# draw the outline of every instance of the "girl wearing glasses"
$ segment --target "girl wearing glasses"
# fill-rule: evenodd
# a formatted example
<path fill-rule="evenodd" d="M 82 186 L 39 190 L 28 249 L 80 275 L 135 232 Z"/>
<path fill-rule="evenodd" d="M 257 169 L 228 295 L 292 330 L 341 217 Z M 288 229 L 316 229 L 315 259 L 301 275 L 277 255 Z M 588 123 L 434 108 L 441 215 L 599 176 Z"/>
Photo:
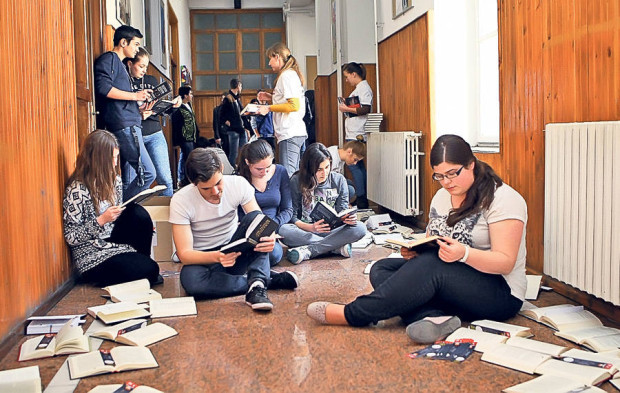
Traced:
<path fill-rule="evenodd" d="M 286 170 L 282 165 L 273 164 L 274 154 L 269 142 L 263 139 L 258 139 L 242 147 L 238 158 L 237 173 L 246 179 L 254 187 L 256 200 L 263 213 L 277 222 L 280 227 L 292 218 L 293 211 L 290 188 L 290 181 Z M 273 251 L 269 255 L 271 266 L 277 265 L 282 258 L 283 253 L 282 246 L 276 241 Z M 239 210 L 240 218 L 245 214 L 240 208 Z"/>
<path fill-rule="evenodd" d="M 347 182 L 343 175 L 331 171 L 331 155 L 327 148 L 322 143 L 314 143 L 309 146 L 302 157 L 300 169 L 291 179 L 291 192 L 293 204 L 293 217 L 289 223 L 284 225 L 280 228 L 280 234 L 284 237 L 283 242 L 290 247 L 287 253 L 287 259 L 294 265 L 332 251 L 347 258 L 352 256 L 351 243 L 361 239 L 366 233 L 366 226 L 358 222 L 355 214 L 347 215 L 343 221 L 346 224 L 332 230 L 323 220 L 315 221 L 309 216 L 317 203 L 324 202 L 338 212 L 347 209 L 349 199 Z"/>
<path fill-rule="evenodd" d="M 439 235 L 438 249 L 418 253 L 404 248 L 400 250 L 403 258 L 379 260 L 371 269 L 370 278 L 374 291 L 345 305 L 317 301 L 309 305 L 307 311 L 310 317 L 322 323 L 356 326 L 363 326 L 399 315 L 407 326 L 407 335 L 418 343 L 431 343 L 447 336 L 461 325 L 460 317 L 467 320 L 483 319 L 504 320 L 515 315 L 521 307 L 526 290 L 525 265 L 526 252 L 525 233 L 527 209 L 524 199 L 498 176 L 489 165 L 476 159 L 468 143 L 457 135 L 444 135 L 437 139 L 431 151 L 430 158 L 434 178 L 442 187 L 431 201 L 427 235 Z"/>

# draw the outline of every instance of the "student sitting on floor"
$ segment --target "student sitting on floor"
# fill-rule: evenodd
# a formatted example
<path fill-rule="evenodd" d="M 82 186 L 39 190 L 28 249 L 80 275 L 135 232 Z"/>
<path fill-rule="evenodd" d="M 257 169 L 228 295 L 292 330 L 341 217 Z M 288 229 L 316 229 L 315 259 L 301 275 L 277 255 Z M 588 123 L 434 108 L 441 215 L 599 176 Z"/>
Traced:
<path fill-rule="evenodd" d="M 287 253 L 287 258 L 291 263 L 296 264 L 329 252 L 335 251 L 345 257 L 351 257 L 352 253 L 351 244 L 360 239 L 366 234 L 366 226 L 358 222 L 354 214 L 344 220 L 345 224 L 333 230 L 322 220 L 315 222 L 310 218 L 310 214 L 317 203 L 323 201 L 339 212 L 348 208 L 348 201 L 349 197 L 345 178 L 340 174 L 331 172 L 331 156 L 326 147 L 320 143 L 314 143 L 308 147 L 301 160 L 300 170 L 291 179 L 291 192 L 293 203 L 293 217 L 289 223 L 282 226 L 279 233 L 283 236 L 283 242 L 290 248 Z"/>
<path fill-rule="evenodd" d="M 121 209 L 123 187 L 118 163 L 119 147 L 116 137 L 108 131 L 97 130 L 87 135 L 76 161 L 76 168 L 68 180 L 63 203 L 63 213 L 64 235 L 71 251 L 72 258 L 79 274 L 84 281 L 100 286 L 106 286 L 146 278 L 154 285 L 163 282 L 157 263 L 150 258 L 153 224 L 148 213 L 142 206 L 132 203 Z"/>
<path fill-rule="evenodd" d="M 344 168 L 345 164 L 349 166 L 355 165 L 360 161 L 364 159 L 366 155 L 366 144 L 356 140 L 346 141 L 342 148 L 339 148 L 335 145 L 328 148 L 330 154 L 332 159 L 332 172 L 339 173 L 344 175 Z M 347 179 L 349 194 L 349 202 L 355 201 L 355 189 L 352 181 Z"/>
<path fill-rule="evenodd" d="M 249 181 L 254 188 L 256 201 L 264 214 L 271 218 L 281 226 L 290 221 L 293 211 L 290 188 L 290 181 L 286 170 L 282 165 L 274 164 L 274 154 L 269 142 L 261 138 L 242 147 L 238 160 L 237 173 Z M 269 255 L 270 265 L 273 266 L 278 264 L 282 258 L 283 253 L 282 246 L 276 241 L 273 251 Z M 243 216 L 242 209 L 239 214 Z"/>
<path fill-rule="evenodd" d="M 370 273 L 370 281 L 374 289 L 372 293 L 360 297 L 346 305 L 318 302 L 308 305 L 307 312 L 310 317 L 323 323 L 360 327 L 399 315 L 407 325 L 407 335 L 418 343 L 431 343 L 445 337 L 461 325 L 459 317 L 469 320 L 481 319 L 504 320 L 512 317 L 520 310 L 526 290 L 525 263 L 526 256 L 525 229 L 527 218 L 527 206 L 520 194 L 501 180 L 491 167 L 474 156 L 468 143 L 457 135 L 442 135 L 435 143 L 430 154 L 430 162 L 434 172 L 432 178 L 442 186 L 431 201 L 427 235 L 441 235 L 438 249 L 417 253 L 405 248 L 401 249 L 402 258 L 381 260 L 374 264 Z"/>
<path fill-rule="evenodd" d="M 229 242 L 245 237 L 245 233 L 252 220 L 261 212 L 254 196 L 254 188 L 241 176 L 222 175 L 223 165 L 215 149 L 196 148 L 190 153 L 186 162 L 186 177 L 191 183 L 175 193 L 171 200 L 169 221 L 172 225 L 173 237 L 178 257 L 183 264 L 180 276 L 180 281 L 187 294 L 199 298 L 219 298 L 245 294 L 245 302 L 255 310 L 271 311 L 273 306 L 267 295 L 267 287 L 274 289 L 280 288 L 293 289 L 298 286 L 297 278 L 289 272 L 278 273 L 270 272 L 269 253 L 273 251 L 275 241 L 274 237 L 263 237 L 253 250 L 243 253 L 236 252 L 224 253 L 218 250 Z M 239 222 L 237 211 L 240 206 L 246 214 Z"/>

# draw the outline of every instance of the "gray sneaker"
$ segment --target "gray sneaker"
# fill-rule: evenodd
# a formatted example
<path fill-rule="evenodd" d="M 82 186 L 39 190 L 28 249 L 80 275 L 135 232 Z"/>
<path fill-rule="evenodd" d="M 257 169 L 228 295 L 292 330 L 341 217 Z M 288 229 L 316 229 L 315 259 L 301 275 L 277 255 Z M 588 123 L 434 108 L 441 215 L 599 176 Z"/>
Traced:
<path fill-rule="evenodd" d="M 421 344 L 431 344 L 448 336 L 461 326 L 461 321 L 457 316 L 453 316 L 441 323 L 437 323 L 425 318 L 412 323 L 406 327 L 406 334 L 415 342 Z"/>
<path fill-rule="evenodd" d="M 287 251 L 287 258 L 291 263 L 296 265 L 302 262 L 302 261 L 310 259 L 311 253 L 307 246 L 299 246 L 301 247 L 292 248 Z"/>

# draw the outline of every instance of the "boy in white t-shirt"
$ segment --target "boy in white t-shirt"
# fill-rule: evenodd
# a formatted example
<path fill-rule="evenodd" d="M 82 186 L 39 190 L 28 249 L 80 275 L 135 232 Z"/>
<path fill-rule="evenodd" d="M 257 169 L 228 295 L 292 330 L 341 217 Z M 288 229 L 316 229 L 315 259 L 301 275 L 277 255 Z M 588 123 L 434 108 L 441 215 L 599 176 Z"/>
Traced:
<path fill-rule="evenodd" d="M 344 166 L 345 164 L 350 166 L 355 165 L 360 161 L 364 159 L 366 155 L 366 144 L 360 141 L 353 140 L 345 142 L 342 148 L 338 148 L 336 145 L 328 147 L 328 150 L 332 159 L 332 166 L 331 171 L 344 175 Z M 347 179 L 347 181 L 349 192 L 349 201 L 351 202 L 356 199 L 355 189 L 351 180 Z"/>
<path fill-rule="evenodd" d="M 253 187 L 242 177 L 223 175 L 223 166 L 216 151 L 212 149 L 198 148 L 191 152 L 186 162 L 186 175 L 191 183 L 175 193 L 171 200 L 169 222 L 173 224 L 173 236 L 177 255 L 184 266 L 181 271 L 180 280 L 187 294 L 199 298 L 219 298 L 245 294 L 246 303 L 256 310 L 270 311 L 273 306 L 267 295 L 267 287 L 274 289 L 295 289 L 298 285 L 298 278 L 291 272 L 278 273 L 270 270 L 269 253 L 274 249 L 275 239 L 271 237 L 263 237 L 252 251 L 242 253 L 236 252 L 226 254 L 218 250 L 224 245 L 244 237 L 249 224 L 261 211 L 255 199 Z M 237 213 L 240 206 L 247 214 L 239 221 Z"/>

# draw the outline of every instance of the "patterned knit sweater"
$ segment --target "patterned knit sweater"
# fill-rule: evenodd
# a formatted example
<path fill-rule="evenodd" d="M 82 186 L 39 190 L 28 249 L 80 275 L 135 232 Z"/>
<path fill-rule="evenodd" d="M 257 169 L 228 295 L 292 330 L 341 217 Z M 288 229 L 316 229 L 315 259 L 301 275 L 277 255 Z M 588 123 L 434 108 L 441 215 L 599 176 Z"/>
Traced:
<path fill-rule="evenodd" d="M 98 265 L 113 256 L 124 253 L 137 251 L 129 245 L 112 243 L 105 240 L 111 236 L 114 222 L 106 223 L 102 228 L 96 220 L 99 215 L 113 204 L 108 201 L 101 202 L 99 212 L 96 211 L 89 191 L 85 185 L 79 181 L 75 181 L 66 188 L 63 203 L 63 219 L 65 240 L 69 245 L 74 263 L 79 273 L 82 274 Z M 115 181 L 116 201 L 122 201 L 122 180 L 118 176 Z"/>

